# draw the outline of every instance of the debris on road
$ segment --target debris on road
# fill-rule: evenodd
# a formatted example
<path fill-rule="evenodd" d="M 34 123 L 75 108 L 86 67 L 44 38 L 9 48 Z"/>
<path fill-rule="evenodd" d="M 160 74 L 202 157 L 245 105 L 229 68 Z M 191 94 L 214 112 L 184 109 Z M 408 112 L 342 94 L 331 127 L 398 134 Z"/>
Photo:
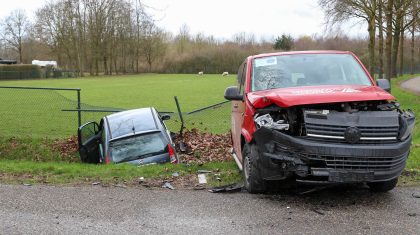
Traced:
<path fill-rule="evenodd" d="M 164 182 L 166 183 L 161 187 L 163 188 L 167 188 L 172 190 L 176 189 L 168 182 Z"/>
<path fill-rule="evenodd" d="M 92 185 L 95 186 L 100 184 L 100 182 L 93 182 Z"/>
<path fill-rule="evenodd" d="M 33 186 L 31 184 L 27 183 L 23 183 L 24 186 Z"/>
<path fill-rule="evenodd" d="M 315 192 L 321 191 L 328 188 L 327 186 L 321 186 L 319 187 L 313 187 L 307 190 L 306 189 L 303 191 L 296 192 L 300 195 L 303 195 Z"/>
<path fill-rule="evenodd" d="M 321 215 L 325 215 L 325 213 L 319 209 L 317 208 L 312 208 L 312 212 L 313 211 L 318 214 Z"/>
<path fill-rule="evenodd" d="M 199 185 L 195 185 L 193 189 L 196 190 L 203 190 L 207 188 L 203 185 L 197 184 Z"/>
<path fill-rule="evenodd" d="M 229 185 L 217 187 L 212 188 L 207 191 L 214 193 L 229 192 L 237 192 L 241 191 L 241 190 L 243 186 L 240 184 L 233 184 Z"/>
<path fill-rule="evenodd" d="M 416 198 L 420 198 L 420 193 L 412 193 L 412 197 Z"/>
<path fill-rule="evenodd" d="M 207 184 L 207 182 L 206 175 L 204 174 L 198 174 L 198 178 L 199 184 Z"/>
<path fill-rule="evenodd" d="M 418 215 L 415 213 L 408 213 L 409 216 L 414 217 Z"/>
<path fill-rule="evenodd" d="M 127 186 L 123 184 L 112 184 L 112 186 L 122 188 L 127 188 Z"/>

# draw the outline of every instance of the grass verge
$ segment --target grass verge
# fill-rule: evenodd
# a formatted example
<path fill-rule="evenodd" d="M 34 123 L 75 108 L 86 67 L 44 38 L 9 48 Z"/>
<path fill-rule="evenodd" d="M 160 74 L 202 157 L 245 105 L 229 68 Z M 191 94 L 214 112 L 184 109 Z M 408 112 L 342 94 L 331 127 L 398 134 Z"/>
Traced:
<path fill-rule="evenodd" d="M 412 145 L 409 158 L 407 162 L 406 169 L 409 170 L 416 170 L 420 171 L 420 125 L 419 127 L 420 121 L 420 95 L 415 94 L 409 91 L 402 89 L 399 84 L 411 78 L 420 76 L 420 74 L 416 75 L 408 75 L 397 78 L 392 80 L 392 93 L 397 99 L 403 109 L 409 109 L 413 110 L 416 114 L 416 122 L 412 138 Z"/>
<path fill-rule="evenodd" d="M 0 170 L 1 182 L 6 183 L 43 184 L 73 185 L 84 184 L 91 184 L 95 182 L 99 182 L 103 185 L 116 184 L 135 185 L 141 183 L 150 186 L 161 186 L 166 181 L 172 182 L 176 186 L 180 185 L 183 187 L 193 187 L 198 183 L 196 175 L 198 170 L 208 170 L 212 172 L 206 175 L 209 186 L 217 186 L 235 183 L 241 180 L 241 176 L 237 169 L 236 165 L 233 161 L 225 162 L 214 162 L 201 165 L 189 165 L 181 164 L 175 165 L 171 164 L 140 166 L 141 167 L 128 164 L 106 165 L 99 165 L 76 163 L 50 162 L 40 162 L 36 163 L 29 161 L 0 160 Z M 180 176 L 172 176 L 176 171 Z M 144 181 L 139 179 L 143 177 Z"/>

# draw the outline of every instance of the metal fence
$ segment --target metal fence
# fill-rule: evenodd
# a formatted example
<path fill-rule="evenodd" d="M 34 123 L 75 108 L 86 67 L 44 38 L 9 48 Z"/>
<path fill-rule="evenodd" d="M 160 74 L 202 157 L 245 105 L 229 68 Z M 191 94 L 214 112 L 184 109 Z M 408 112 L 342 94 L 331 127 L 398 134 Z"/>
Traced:
<path fill-rule="evenodd" d="M 83 95 L 81 89 L 18 87 L 10 87 L 0 86 L 0 136 L 24 136 L 29 135 L 35 137 L 45 137 L 56 138 L 76 135 L 78 126 L 89 121 L 99 121 L 103 116 L 120 111 L 126 110 L 126 108 L 108 107 L 100 107 L 87 104 L 82 101 Z M 198 108 L 194 110 L 183 110 L 182 103 L 178 103 L 177 107 L 175 100 L 167 102 L 173 102 L 173 108 L 170 110 L 164 110 L 156 107 L 159 112 L 169 114 L 172 118 L 166 122 L 169 129 L 174 132 L 180 132 L 182 128 L 187 129 L 196 128 L 204 132 L 219 133 L 226 133 L 230 128 L 230 102 L 227 101 L 205 107 Z"/>
<path fill-rule="evenodd" d="M 80 89 L 71 89 L 19 87 L 6 87 L 2 86 L 0 89 L 0 135 L 7 136 L 20 136 L 24 135 L 56 137 L 75 134 L 79 119 L 77 113 L 61 112 L 62 109 L 78 108 L 80 97 Z"/>

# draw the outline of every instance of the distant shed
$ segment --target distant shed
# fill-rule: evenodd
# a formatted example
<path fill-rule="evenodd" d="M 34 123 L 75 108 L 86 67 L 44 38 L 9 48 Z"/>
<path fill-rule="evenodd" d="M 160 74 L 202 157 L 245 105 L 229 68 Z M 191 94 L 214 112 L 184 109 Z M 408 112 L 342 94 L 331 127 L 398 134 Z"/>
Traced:
<path fill-rule="evenodd" d="M 55 61 L 47 61 L 33 60 L 32 63 L 33 65 L 37 65 L 43 68 L 44 67 L 49 66 L 53 66 L 51 67 L 57 68 L 57 62 Z"/>

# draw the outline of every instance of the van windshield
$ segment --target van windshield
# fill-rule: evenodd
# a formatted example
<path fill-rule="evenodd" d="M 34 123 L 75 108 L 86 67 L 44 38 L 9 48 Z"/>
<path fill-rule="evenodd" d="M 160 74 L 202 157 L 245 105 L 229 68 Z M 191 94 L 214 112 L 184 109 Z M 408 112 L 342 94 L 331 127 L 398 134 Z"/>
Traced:
<path fill-rule="evenodd" d="M 251 87 L 251 91 L 255 91 L 280 88 L 307 86 L 332 85 L 361 85 L 372 86 L 371 81 L 361 66 L 352 55 L 346 54 L 297 54 L 295 55 L 285 55 L 256 58 L 253 62 L 253 69 Z"/>
<path fill-rule="evenodd" d="M 152 156 L 159 154 L 164 153 L 166 149 L 165 141 L 161 133 L 154 133 L 136 136 L 130 138 L 118 140 L 110 143 L 110 149 L 112 160 L 116 163 L 130 161 L 144 158 Z"/>

